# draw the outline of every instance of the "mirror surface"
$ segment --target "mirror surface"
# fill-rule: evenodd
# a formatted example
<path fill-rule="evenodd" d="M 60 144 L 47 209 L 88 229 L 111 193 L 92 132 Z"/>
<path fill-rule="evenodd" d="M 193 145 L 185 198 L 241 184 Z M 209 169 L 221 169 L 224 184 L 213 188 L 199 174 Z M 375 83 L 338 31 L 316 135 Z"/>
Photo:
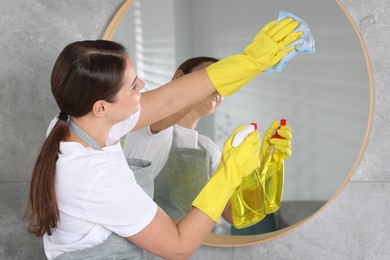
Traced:
<path fill-rule="evenodd" d="M 315 54 L 309 55 L 299 54 L 279 73 L 260 75 L 231 97 L 226 97 L 222 105 L 213 115 L 203 119 L 197 130 L 213 139 L 222 148 L 224 141 L 238 125 L 257 121 L 261 135 L 268 127 L 272 121 L 287 118 L 288 124 L 293 130 L 293 156 L 285 162 L 285 181 L 282 206 L 277 215 L 278 229 L 285 229 L 305 219 L 320 209 L 345 183 L 346 179 L 358 160 L 367 135 L 371 110 L 371 95 L 370 82 L 365 57 L 359 38 L 347 17 L 336 2 L 328 0 L 261 1 L 205 0 L 169 0 L 159 1 L 143 0 L 136 1 L 121 19 L 118 27 L 114 29 L 112 40 L 123 43 L 127 48 L 139 75 L 146 83 L 146 89 L 152 89 L 162 85 L 170 80 L 177 66 L 185 60 L 195 56 L 209 56 L 221 58 L 241 52 L 259 30 L 270 21 L 276 19 L 280 10 L 291 12 L 305 20 L 308 24 L 315 38 L 316 48 Z M 216 230 L 218 234 L 226 231 Z"/>

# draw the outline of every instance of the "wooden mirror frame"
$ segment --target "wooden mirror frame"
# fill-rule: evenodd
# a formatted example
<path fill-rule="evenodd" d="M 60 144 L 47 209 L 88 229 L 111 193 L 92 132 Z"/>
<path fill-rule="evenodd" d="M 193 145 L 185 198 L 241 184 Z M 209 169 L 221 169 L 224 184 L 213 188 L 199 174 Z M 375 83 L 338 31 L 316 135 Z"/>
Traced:
<path fill-rule="evenodd" d="M 242 236 L 223 235 L 219 234 L 210 233 L 202 245 L 221 247 L 235 247 L 246 246 L 265 242 L 277 238 L 298 228 L 308 222 L 318 214 L 336 198 L 343 189 L 353 174 L 362 157 L 366 147 L 372 124 L 374 103 L 374 91 L 371 67 L 365 44 L 358 29 L 353 20 L 342 4 L 338 0 L 334 0 L 347 17 L 357 36 L 361 45 L 366 63 L 368 75 L 370 94 L 370 100 L 368 118 L 366 129 L 361 148 L 355 161 L 347 176 L 341 185 L 335 193 L 322 207 L 309 217 L 293 225 L 276 231 L 263 234 Z M 134 3 L 135 0 L 126 0 L 114 16 L 104 33 L 102 39 L 107 40 L 112 40 L 114 34 L 122 19 L 129 9 Z"/>

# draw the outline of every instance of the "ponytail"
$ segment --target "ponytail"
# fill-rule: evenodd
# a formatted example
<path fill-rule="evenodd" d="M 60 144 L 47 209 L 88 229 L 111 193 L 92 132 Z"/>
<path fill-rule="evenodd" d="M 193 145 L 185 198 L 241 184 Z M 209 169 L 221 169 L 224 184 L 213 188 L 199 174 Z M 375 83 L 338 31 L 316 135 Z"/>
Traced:
<path fill-rule="evenodd" d="M 56 228 L 59 220 L 59 211 L 55 191 L 55 178 L 56 162 L 58 157 L 60 142 L 68 138 L 69 134 L 69 129 L 66 121 L 59 119 L 55 125 L 42 146 L 33 169 L 32 178 L 30 186 L 29 200 L 27 209 L 25 215 L 29 220 L 28 232 L 36 235 L 37 236 L 42 236 L 46 233 L 51 236 L 53 230 Z"/>

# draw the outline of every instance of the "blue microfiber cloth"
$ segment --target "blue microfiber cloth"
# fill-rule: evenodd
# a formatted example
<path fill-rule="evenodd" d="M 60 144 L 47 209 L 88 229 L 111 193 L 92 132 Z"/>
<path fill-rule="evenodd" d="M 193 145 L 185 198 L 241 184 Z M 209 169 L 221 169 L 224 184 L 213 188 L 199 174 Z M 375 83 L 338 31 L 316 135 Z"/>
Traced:
<path fill-rule="evenodd" d="M 301 24 L 293 32 L 301 32 L 304 34 L 300 38 L 293 42 L 286 47 L 295 46 L 295 50 L 292 51 L 283 57 L 283 59 L 279 63 L 265 71 L 267 73 L 280 72 L 286 65 L 289 60 L 299 53 L 310 54 L 315 53 L 315 47 L 314 38 L 311 32 L 309 27 L 305 21 L 299 17 L 291 13 L 284 11 L 280 11 L 278 16 L 277 23 L 286 18 L 291 18 L 299 22 Z"/>

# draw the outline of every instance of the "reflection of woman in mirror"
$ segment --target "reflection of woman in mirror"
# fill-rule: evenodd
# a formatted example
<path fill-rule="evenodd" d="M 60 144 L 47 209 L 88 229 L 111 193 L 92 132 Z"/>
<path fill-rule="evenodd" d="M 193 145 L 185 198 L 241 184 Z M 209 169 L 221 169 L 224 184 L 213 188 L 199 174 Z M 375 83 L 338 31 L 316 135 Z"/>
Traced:
<path fill-rule="evenodd" d="M 176 222 L 180 221 L 191 209 L 192 202 L 220 163 L 221 152 L 217 144 L 207 136 L 198 133 L 196 127 L 200 119 L 215 112 L 224 99 L 219 94 L 211 99 L 193 107 L 184 110 L 151 125 L 128 134 L 123 147 L 125 155 L 133 160 L 136 158 L 151 162 L 151 172 L 146 174 L 152 174 L 154 181 L 153 200 Z M 274 214 L 267 215 L 261 222 L 244 229 L 237 229 L 225 222 L 232 224 L 232 219 L 230 203 L 228 203 L 222 215 L 224 219 L 214 228 L 213 232 L 236 235 L 248 235 L 264 233 L 275 231 L 276 227 Z M 210 57 L 194 57 L 183 62 L 174 73 L 173 80 L 195 71 L 205 68 L 218 60 Z M 142 181 L 141 187 L 145 188 Z"/>
<path fill-rule="evenodd" d="M 160 207 L 162 207 L 171 218 L 177 222 L 181 220 L 191 209 L 192 202 L 196 196 L 216 169 L 220 161 L 221 155 L 220 149 L 215 142 L 208 137 L 197 132 L 196 127 L 200 119 L 205 116 L 212 114 L 218 107 L 222 103 L 223 97 L 217 94 L 209 100 L 205 101 L 200 104 L 181 111 L 152 125 L 128 134 L 124 146 L 124 150 L 126 157 L 143 159 L 151 162 L 152 173 L 155 178 L 154 185 L 154 199 Z M 209 57 L 195 57 L 187 60 L 180 65 L 173 76 L 173 80 L 195 71 L 202 69 L 219 60 Z M 231 223 L 231 215 L 227 208 L 222 216 Z"/>
<path fill-rule="evenodd" d="M 55 63 L 51 79 L 52 92 L 60 111 L 50 124 L 47 137 L 38 155 L 33 171 L 30 189 L 29 206 L 26 215 L 30 219 L 29 232 L 43 237 L 46 256 L 50 259 L 89 259 L 93 258 L 106 259 L 119 255 L 133 259 L 142 257 L 145 250 L 164 258 L 188 258 L 202 243 L 221 215 L 235 188 L 240 184 L 243 177 L 240 171 L 229 170 L 244 167 L 254 170 L 257 166 L 257 154 L 260 141 L 257 132 L 253 132 L 241 145 L 235 148 L 231 146 L 232 136 L 226 141 L 218 168 L 193 202 L 193 208 L 179 223 L 175 223 L 144 191 L 135 181 L 133 172 L 128 165 L 119 141 L 121 137 L 130 131 L 150 125 L 183 109 L 210 99 L 217 92 L 223 95 L 231 95 L 251 79 L 279 62 L 283 57 L 295 48 L 284 48 L 302 35 L 293 31 L 300 23 L 290 20 L 277 23 L 271 22 L 257 36 L 243 54 L 229 57 L 211 65 L 205 70 L 200 70 L 179 78 L 157 89 L 140 94 L 144 84 L 138 77 L 124 47 L 117 43 L 104 40 L 75 42 L 68 45 L 61 53 Z"/>

